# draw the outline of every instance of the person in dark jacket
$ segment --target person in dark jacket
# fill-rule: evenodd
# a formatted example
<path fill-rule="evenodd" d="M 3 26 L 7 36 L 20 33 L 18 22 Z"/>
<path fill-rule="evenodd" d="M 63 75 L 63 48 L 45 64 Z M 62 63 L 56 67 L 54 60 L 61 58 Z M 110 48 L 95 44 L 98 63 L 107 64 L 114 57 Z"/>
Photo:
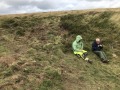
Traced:
<path fill-rule="evenodd" d="M 99 38 L 95 38 L 97 39 L 92 43 L 92 50 L 95 54 L 99 56 L 102 62 L 106 63 L 110 61 L 108 60 L 106 55 L 104 51 L 103 50 L 103 46 L 100 39 Z"/>

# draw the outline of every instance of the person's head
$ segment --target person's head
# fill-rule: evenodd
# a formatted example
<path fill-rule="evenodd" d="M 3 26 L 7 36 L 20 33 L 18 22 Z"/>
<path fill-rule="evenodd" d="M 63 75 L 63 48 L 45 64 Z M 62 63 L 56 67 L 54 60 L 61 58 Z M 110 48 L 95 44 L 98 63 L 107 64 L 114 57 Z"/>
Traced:
<path fill-rule="evenodd" d="M 76 38 L 76 42 L 78 42 L 82 41 L 82 37 L 79 35 L 77 35 Z"/>
<path fill-rule="evenodd" d="M 101 42 L 100 38 L 96 38 L 96 40 L 95 40 L 97 44 L 100 44 Z"/>

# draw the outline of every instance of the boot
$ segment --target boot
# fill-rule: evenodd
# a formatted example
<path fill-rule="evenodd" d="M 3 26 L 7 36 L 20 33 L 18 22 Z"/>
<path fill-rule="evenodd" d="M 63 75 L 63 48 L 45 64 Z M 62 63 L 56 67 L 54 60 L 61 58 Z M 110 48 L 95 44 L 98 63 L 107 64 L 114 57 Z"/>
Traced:
<path fill-rule="evenodd" d="M 92 60 L 88 60 L 88 63 L 92 64 L 93 63 Z"/>
<path fill-rule="evenodd" d="M 83 53 L 82 57 L 83 57 L 85 60 L 88 54 L 87 53 Z"/>
<path fill-rule="evenodd" d="M 88 63 L 92 64 L 92 60 L 88 59 L 90 58 L 85 58 L 85 59 Z"/>
<path fill-rule="evenodd" d="M 101 59 L 103 63 L 109 63 L 109 60 Z"/>

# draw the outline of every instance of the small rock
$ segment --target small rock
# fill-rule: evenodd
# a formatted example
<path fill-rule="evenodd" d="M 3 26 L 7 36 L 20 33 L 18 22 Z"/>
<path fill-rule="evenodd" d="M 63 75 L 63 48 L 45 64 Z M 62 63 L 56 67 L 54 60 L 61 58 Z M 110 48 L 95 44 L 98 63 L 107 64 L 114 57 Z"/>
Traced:
<path fill-rule="evenodd" d="M 113 54 L 111 55 L 115 58 L 117 58 L 119 57 L 115 54 Z"/>

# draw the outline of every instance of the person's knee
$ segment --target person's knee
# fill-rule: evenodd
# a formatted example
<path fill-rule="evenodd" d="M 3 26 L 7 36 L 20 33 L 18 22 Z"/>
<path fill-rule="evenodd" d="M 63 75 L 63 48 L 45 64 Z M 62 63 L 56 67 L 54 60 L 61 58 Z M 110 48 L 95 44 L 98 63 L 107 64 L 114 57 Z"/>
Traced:
<path fill-rule="evenodd" d="M 74 52 L 75 55 L 82 55 L 82 52 Z"/>
<path fill-rule="evenodd" d="M 98 52 L 101 54 L 99 55 L 103 55 L 103 52 L 102 51 Z"/>
<path fill-rule="evenodd" d="M 83 50 L 83 52 L 88 52 L 85 50 Z"/>

